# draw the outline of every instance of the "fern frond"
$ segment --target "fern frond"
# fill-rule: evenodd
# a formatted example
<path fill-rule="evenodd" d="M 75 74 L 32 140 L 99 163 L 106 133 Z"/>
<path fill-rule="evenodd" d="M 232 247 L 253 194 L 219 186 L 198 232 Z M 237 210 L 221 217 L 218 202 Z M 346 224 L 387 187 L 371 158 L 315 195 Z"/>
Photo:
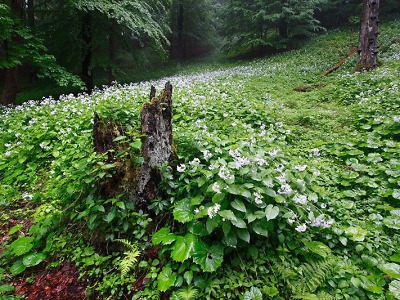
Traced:
<path fill-rule="evenodd" d="M 125 277 L 136 263 L 137 259 L 140 255 L 141 254 L 136 243 L 133 243 L 125 239 L 116 239 L 115 241 L 119 242 L 125 246 L 129 250 L 124 252 L 125 257 L 124 257 L 122 261 L 120 262 L 119 267 L 121 271 L 121 276 Z"/>
<path fill-rule="evenodd" d="M 293 299 L 310 300 L 335 300 L 337 299 L 333 296 L 329 294 L 324 292 L 321 292 L 317 294 L 306 293 L 304 294 L 298 294 L 293 296 Z"/>
<path fill-rule="evenodd" d="M 197 298 L 198 294 L 198 290 L 192 286 L 185 286 L 187 287 L 183 287 L 176 292 L 176 294 L 179 300 L 192 300 Z"/>

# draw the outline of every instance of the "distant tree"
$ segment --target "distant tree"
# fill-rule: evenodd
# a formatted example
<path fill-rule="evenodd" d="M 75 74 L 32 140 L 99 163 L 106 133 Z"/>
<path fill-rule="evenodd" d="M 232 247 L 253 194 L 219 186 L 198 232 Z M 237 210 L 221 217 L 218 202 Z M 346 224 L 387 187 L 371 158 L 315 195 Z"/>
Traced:
<path fill-rule="evenodd" d="M 252 52 L 265 48 L 276 49 L 285 48 L 296 38 L 304 36 L 308 36 L 322 29 L 318 21 L 315 17 L 315 11 L 319 9 L 322 5 L 327 3 L 327 0 L 232 0 L 227 2 L 223 14 L 225 20 L 224 33 L 226 37 L 226 47 L 230 52 L 238 54 Z"/>
<path fill-rule="evenodd" d="M 172 0 L 172 4 L 170 10 L 170 21 L 172 33 L 171 42 L 171 57 L 180 60 L 195 56 L 213 47 L 216 36 L 215 15 L 215 3 L 210 0 Z"/>
<path fill-rule="evenodd" d="M 0 61 L 0 69 L 4 70 L 5 77 L 4 81 L 3 90 L 1 94 L 1 105 L 10 105 L 15 104 L 18 88 L 18 83 L 20 75 L 20 66 L 29 64 L 38 70 L 38 76 L 52 78 L 60 85 L 67 85 L 71 84 L 80 86 L 82 83 L 79 78 L 66 71 L 64 68 L 57 64 L 54 56 L 48 53 L 48 49 L 44 45 L 43 40 L 38 37 L 30 26 L 34 26 L 33 19 L 30 15 L 28 25 L 24 25 L 25 11 L 25 1 L 19 0 L 12 0 L 7 4 L 0 4 L 0 35 L 1 51 L 2 55 Z"/>
<path fill-rule="evenodd" d="M 377 66 L 377 37 L 378 33 L 379 13 L 379 8 L 380 0 L 363 0 L 363 3 L 361 17 L 361 22 L 359 40 L 359 59 L 356 66 L 356 71 L 361 71 L 373 69 Z"/>

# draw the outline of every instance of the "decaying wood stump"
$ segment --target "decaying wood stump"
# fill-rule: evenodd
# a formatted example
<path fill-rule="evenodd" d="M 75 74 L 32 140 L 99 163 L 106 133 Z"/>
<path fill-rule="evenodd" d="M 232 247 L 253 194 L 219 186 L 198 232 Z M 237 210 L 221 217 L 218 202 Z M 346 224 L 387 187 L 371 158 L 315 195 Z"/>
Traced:
<path fill-rule="evenodd" d="M 107 163 L 116 165 L 112 174 L 100 188 L 102 193 L 110 197 L 114 197 L 122 193 L 137 205 L 142 208 L 146 208 L 150 201 L 160 195 L 158 186 L 162 178 L 160 167 L 165 164 L 171 165 L 173 160 L 172 131 L 172 85 L 167 81 L 164 90 L 158 98 L 154 87 L 151 87 L 150 98 L 150 102 L 144 104 L 140 112 L 141 120 L 141 129 L 142 139 L 141 154 L 143 158 L 143 164 L 134 163 L 134 158 L 140 153 L 136 153 L 129 147 L 130 138 L 120 140 L 116 142 L 115 139 L 119 136 L 125 135 L 123 127 L 117 125 L 111 120 L 107 122 L 95 112 L 94 117 L 94 123 L 93 130 L 94 146 L 97 153 L 107 153 Z M 117 155 L 125 151 L 126 155 Z"/>

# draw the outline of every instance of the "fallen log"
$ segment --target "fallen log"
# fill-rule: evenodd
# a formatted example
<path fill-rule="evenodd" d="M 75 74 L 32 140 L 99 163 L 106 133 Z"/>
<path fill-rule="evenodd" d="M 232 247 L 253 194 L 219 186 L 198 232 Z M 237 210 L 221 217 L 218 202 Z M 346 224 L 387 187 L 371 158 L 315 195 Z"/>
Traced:
<path fill-rule="evenodd" d="M 342 66 L 346 61 L 350 59 L 355 55 L 356 55 L 358 51 L 357 47 L 350 47 L 349 49 L 346 57 L 340 59 L 339 62 L 329 69 L 325 71 L 320 75 L 325 76 L 326 76 Z"/>

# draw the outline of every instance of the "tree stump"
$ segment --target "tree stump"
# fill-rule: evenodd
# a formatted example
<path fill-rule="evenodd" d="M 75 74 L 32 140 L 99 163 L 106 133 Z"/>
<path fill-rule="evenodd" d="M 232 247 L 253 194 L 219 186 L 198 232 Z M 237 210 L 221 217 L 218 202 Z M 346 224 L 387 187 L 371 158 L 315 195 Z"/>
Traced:
<path fill-rule="evenodd" d="M 124 138 L 115 143 L 116 137 L 125 135 L 123 127 L 115 124 L 112 120 L 107 122 L 95 112 L 94 117 L 94 121 L 93 134 L 95 151 L 98 153 L 107 153 L 107 163 L 115 165 L 112 175 L 104 182 L 100 188 L 102 193 L 110 197 L 115 197 L 116 195 L 123 194 L 141 208 L 146 209 L 150 201 L 161 195 L 159 188 L 162 177 L 160 166 L 167 164 L 171 166 L 173 159 L 172 132 L 172 85 L 167 81 L 164 90 L 158 98 L 154 86 L 151 87 L 150 98 L 150 102 L 144 104 L 140 112 L 141 120 L 141 154 L 143 158 L 143 164 L 132 163 L 134 157 L 140 154 L 134 153 L 134 149 L 130 149 L 129 137 L 126 142 Z M 125 150 L 128 154 L 124 156 L 117 155 Z"/>

